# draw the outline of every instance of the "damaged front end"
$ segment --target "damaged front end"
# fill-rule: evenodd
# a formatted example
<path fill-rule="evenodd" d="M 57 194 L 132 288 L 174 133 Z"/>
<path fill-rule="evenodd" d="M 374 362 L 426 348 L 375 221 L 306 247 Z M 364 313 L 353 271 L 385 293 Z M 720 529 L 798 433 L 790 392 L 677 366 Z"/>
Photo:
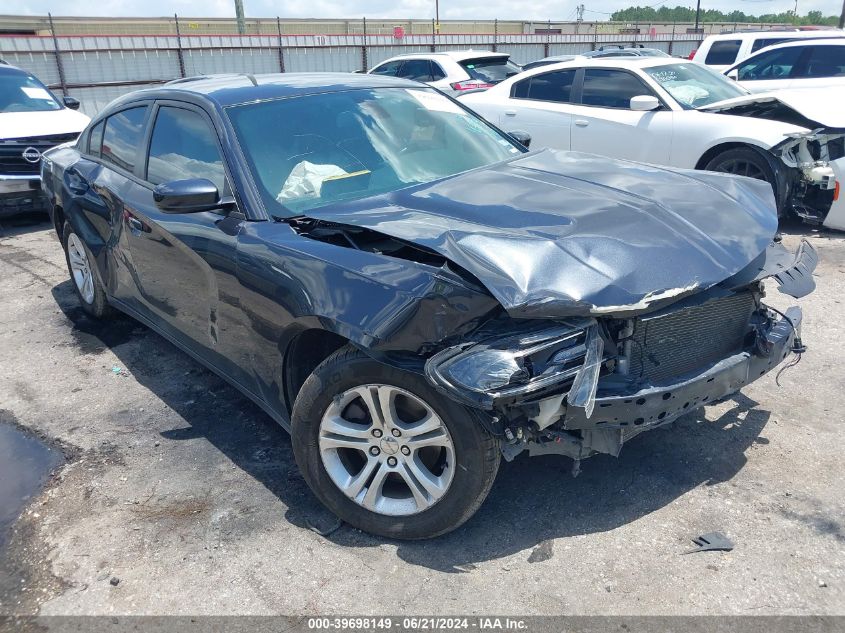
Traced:
<path fill-rule="evenodd" d="M 424 369 L 428 380 L 449 397 L 481 410 L 490 430 L 501 438 L 503 455 L 509 460 L 526 449 L 530 455 L 559 454 L 580 460 L 602 452 L 617 456 L 624 443 L 643 431 L 662 426 L 699 407 L 729 395 L 773 369 L 791 353 L 804 352 L 800 337 L 802 311 L 795 306 L 782 313 L 764 305 L 762 279 L 772 277 L 781 291 L 798 298 L 814 290 L 811 274 L 817 263 L 815 250 L 805 241 L 792 257 L 781 244 L 775 243 L 746 269 L 719 285 L 658 310 L 632 316 L 599 315 L 553 321 L 492 321 L 472 334 L 471 340 L 440 351 L 428 360 Z"/>
<path fill-rule="evenodd" d="M 839 187 L 833 161 L 845 158 L 845 133 L 818 128 L 814 131 L 790 133 L 785 140 L 769 150 L 776 156 L 790 169 L 787 179 L 786 197 L 791 211 L 804 220 L 816 224 L 823 224 L 839 194 Z"/>

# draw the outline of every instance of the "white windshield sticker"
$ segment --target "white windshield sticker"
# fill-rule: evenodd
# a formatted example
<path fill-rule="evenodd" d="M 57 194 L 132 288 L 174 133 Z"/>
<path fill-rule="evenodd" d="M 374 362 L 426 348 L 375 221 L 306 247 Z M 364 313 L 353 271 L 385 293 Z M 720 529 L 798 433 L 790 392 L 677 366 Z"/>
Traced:
<path fill-rule="evenodd" d="M 52 98 L 48 91 L 43 88 L 33 87 L 21 87 L 21 89 L 29 98 L 34 99 L 52 100 Z"/>
<path fill-rule="evenodd" d="M 410 94 L 422 105 L 427 109 L 431 111 L 435 111 L 448 112 L 458 114 L 465 114 L 465 112 L 457 105 L 444 96 L 436 93 L 422 90 L 405 89 Z"/>

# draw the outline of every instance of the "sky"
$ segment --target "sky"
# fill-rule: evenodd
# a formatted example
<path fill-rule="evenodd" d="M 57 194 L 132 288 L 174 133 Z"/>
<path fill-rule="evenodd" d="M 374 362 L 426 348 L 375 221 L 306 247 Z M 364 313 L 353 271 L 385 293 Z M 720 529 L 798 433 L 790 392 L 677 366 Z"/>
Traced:
<path fill-rule="evenodd" d="M 106 17 L 157 16 L 179 14 L 188 17 L 234 17 L 234 0 L 1 0 L 0 9 L 1 14 L 44 14 Z M 576 5 L 583 1 L 587 9 L 584 16 L 588 20 L 607 19 L 610 12 L 636 4 L 655 4 L 646 0 L 521 0 L 440 0 L 440 19 L 470 19 L 567 20 L 574 19 Z M 434 0 L 244 0 L 246 17 L 331 18 L 357 18 L 363 16 L 375 18 L 432 18 L 434 14 Z M 778 13 L 794 8 L 794 0 L 702 0 L 702 8 L 718 9 L 727 12 L 738 9 L 748 14 Z M 811 10 L 820 10 L 825 15 L 838 15 L 842 7 L 841 0 L 798 0 L 798 13 L 805 14 Z M 667 0 L 667 6 L 688 5 L 694 7 L 694 0 Z"/>

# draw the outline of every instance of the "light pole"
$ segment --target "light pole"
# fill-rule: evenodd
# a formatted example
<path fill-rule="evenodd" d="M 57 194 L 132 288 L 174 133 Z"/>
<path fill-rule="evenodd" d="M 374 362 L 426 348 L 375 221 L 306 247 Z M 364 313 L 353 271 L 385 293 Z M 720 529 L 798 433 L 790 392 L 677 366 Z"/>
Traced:
<path fill-rule="evenodd" d="M 699 29 L 700 9 L 700 0 L 697 0 L 696 12 L 695 19 L 695 25 L 694 29 L 696 34 L 697 34 Z"/>
<path fill-rule="evenodd" d="M 440 30 L 439 13 L 439 0 L 435 0 L 435 25 L 436 31 L 438 34 Z"/>
<path fill-rule="evenodd" d="M 843 0 L 843 6 L 839 21 L 839 28 L 841 29 L 845 28 L 845 0 Z"/>

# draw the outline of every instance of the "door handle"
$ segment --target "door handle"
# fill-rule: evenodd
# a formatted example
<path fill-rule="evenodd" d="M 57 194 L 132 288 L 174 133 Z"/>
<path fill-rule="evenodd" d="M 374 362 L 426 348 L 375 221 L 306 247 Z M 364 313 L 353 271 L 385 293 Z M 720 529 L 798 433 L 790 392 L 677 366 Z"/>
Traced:
<path fill-rule="evenodd" d="M 589 125 L 589 121 L 588 120 L 580 119 L 576 119 L 574 122 L 576 126 L 583 127 L 585 127 Z"/>
<path fill-rule="evenodd" d="M 516 111 L 514 110 L 507 110 L 503 113 L 507 116 L 516 116 Z"/>

